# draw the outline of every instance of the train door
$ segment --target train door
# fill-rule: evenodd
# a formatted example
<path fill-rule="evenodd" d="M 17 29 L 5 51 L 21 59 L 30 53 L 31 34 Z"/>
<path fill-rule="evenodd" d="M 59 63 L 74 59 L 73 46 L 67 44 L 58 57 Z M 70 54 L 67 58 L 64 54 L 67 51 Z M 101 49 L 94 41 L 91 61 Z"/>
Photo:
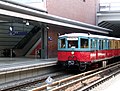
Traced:
<path fill-rule="evenodd" d="M 91 56 L 92 54 L 93 59 L 91 60 L 96 60 L 97 58 L 97 48 L 98 50 L 97 45 L 98 47 L 97 39 L 95 38 L 91 38 L 90 41 L 91 45 L 90 43 L 90 49 L 93 50 Z"/>

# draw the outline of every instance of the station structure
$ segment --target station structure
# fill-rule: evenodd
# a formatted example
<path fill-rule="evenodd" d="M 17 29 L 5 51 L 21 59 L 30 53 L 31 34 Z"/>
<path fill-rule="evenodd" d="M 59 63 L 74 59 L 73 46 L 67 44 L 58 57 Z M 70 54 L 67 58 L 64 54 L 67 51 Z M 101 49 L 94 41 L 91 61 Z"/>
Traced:
<path fill-rule="evenodd" d="M 51 64 L 51 66 L 56 64 L 57 60 L 57 40 L 59 35 L 67 33 L 79 32 L 86 33 L 91 33 L 105 35 L 109 35 L 114 30 L 96 26 L 97 18 L 96 14 L 97 12 L 98 0 L 63 0 L 33 0 L 34 2 L 28 2 L 32 0 L 24 0 L 22 1 L 27 2 L 27 4 L 23 3 L 21 3 L 22 0 L 0 0 L 0 69 L 1 67 L 0 74 L 0 89 L 10 85 L 9 83 L 11 82 L 15 82 L 21 79 L 22 80 L 29 77 L 36 76 L 41 74 L 41 72 L 36 72 L 43 64 L 47 66 Z M 33 71 L 34 69 L 35 73 Z"/>
<path fill-rule="evenodd" d="M 110 30 L 111 32 L 112 30 L 95 26 L 96 18 L 95 20 L 96 12 L 96 8 L 95 10 L 97 4 L 96 0 L 91 1 L 86 1 L 82 0 L 78 1 L 74 1 L 72 0 L 69 2 L 66 0 L 64 1 L 64 5 L 61 1 L 52 1 L 54 0 L 47 1 L 43 0 L 43 8 L 42 10 L 35 7 L 28 6 L 28 5 L 8 0 L 1 0 L 0 3 L 0 16 L 1 24 L 0 28 L 1 28 L 0 46 L 1 54 L 0 56 L 13 56 L 8 53 L 8 55 L 3 54 L 3 52 L 7 51 L 10 49 L 15 51 L 16 55 L 16 57 L 33 57 L 40 56 L 40 58 L 53 58 L 57 57 L 57 39 L 59 34 L 63 34 L 73 32 L 87 32 L 99 34 L 109 34 Z M 92 9 L 89 11 L 88 7 Z M 55 5 L 53 7 L 52 3 L 53 4 Z M 28 24 L 30 25 L 25 25 Z"/>

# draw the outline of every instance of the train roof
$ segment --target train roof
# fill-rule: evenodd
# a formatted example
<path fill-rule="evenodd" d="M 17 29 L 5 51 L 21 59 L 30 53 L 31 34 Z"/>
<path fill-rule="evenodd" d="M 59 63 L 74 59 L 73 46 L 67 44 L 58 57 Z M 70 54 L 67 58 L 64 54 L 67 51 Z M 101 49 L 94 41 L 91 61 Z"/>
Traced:
<path fill-rule="evenodd" d="M 98 38 L 109 39 L 120 40 L 120 38 L 111 37 L 107 36 L 97 35 L 84 33 L 71 33 L 62 35 L 58 36 L 60 37 L 77 37 L 81 36 L 85 37 Z"/>

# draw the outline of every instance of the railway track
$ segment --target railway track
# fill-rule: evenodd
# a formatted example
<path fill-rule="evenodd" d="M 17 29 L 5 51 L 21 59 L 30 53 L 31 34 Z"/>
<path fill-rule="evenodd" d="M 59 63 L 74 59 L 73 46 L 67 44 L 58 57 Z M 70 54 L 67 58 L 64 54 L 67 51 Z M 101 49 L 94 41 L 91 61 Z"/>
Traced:
<path fill-rule="evenodd" d="M 53 84 L 48 84 L 32 89 L 28 91 L 47 91 L 45 90 L 54 91 L 60 91 L 58 90 L 65 91 L 73 91 L 77 90 L 84 91 L 88 91 L 97 86 L 103 82 L 113 77 L 119 73 L 120 71 L 120 62 L 119 62 L 112 64 L 105 67 L 103 67 L 93 70 L 86 72 L 76 75 L 69 77 L 52 83 Z"/>
<path fill-rule="evenodd" d="M 43 85 L 46 84 L 45 81 L 47 78 L 47 77 L 51 76 L 50 77 L 54 78 L 54 80 L 59 80 L 66 77 L 72 76 L 72 74 L 69 74 L 60 70 L 58 71 L 49 73 L 42 75 L 38 75 L 40 76 L 33 77 L 19 81 L 20 84 L 19 85 L 17 80 L 16 83 L 17 83 L 16 85 L 14 81 L 13 86 L 8 87 L 1 89 L 0 90 L 1 91 L 27 91 L 33 88 L 35 88 Z M 11 82 L 10 84 L 12 84 Z M 25 81 L 26 80 L 28 81 Z"/>

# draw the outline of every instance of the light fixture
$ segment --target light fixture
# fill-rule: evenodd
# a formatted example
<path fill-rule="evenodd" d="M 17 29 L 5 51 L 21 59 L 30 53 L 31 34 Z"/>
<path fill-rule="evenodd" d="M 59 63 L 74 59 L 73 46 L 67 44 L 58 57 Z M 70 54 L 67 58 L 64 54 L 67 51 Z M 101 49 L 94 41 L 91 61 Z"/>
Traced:
<path fill-rule="evenodd" d="M 62 34 L 58 33 L 57 32 L 57 36 L 60 36 Z"/>
<path fill-rule="evenodd" d="M 49 29 L 49 26 L 45 27 L 48 29 Z"/>
<path fill-rule="evenodd" d="M 9 28 L 10 31 L 13 31 L 13 27 L 11 25 Z"/>
<path fill-rule="evenodd" d="M 26 20 L 26 25 L 29 26 L 29 22 L 27 21 Z"/>

